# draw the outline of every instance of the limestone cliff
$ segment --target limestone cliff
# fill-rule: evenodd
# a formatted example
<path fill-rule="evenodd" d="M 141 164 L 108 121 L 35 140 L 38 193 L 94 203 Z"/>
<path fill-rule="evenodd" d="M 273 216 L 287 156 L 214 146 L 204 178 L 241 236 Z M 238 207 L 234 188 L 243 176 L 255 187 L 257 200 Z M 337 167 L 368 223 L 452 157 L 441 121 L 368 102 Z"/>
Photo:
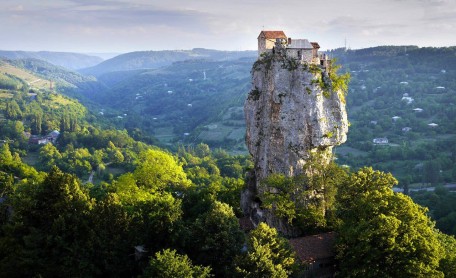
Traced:
<path fill-rule="evenodd" d="M 258 197 L 258 184 L 265 178 L 273 173 L 279 173 L 288 176 L 294 176 L 302 173 L 303 167 L 311 152 L 318 150 L 329 158 L 333 147 L 346 141 L 346 134 L 348 130 L 348 124 L 343 93 L 334 90 L 326 70 L 317 65 L 309 65 L 286 57 L 282 54 L 269 54 L 257 60 L 252 69 L 252 87 L 244 106 L 247 129 L 246 142 L 250 153 L 253 157 L 255 168 L 249 188 L 242 195 L 242 206 L 245 213 L 250 214 L 255 223 L 265 221 L 282 232 L 290 235 L 299 233 L 286 225 L 279 219 L 275 219 L 271 213 L 260 209 Z"/>

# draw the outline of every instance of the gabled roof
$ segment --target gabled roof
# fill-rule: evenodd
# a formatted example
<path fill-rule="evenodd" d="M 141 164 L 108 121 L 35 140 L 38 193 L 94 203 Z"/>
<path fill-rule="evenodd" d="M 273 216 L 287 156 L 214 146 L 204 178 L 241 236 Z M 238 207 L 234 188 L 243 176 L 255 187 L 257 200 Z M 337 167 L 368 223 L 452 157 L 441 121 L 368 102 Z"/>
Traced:
<path fill-rule="evenodd" d="M 309 42 L 307 39 L 293 39 L 292 41 L 291 39 L 291 44 L 288 45 L 287 48 L 296 49 L 313 49 L 313 47 Z"/>
<path fill-rule="evenodd" d="M 310 43 L 314 49 L 319 49 L 320 47 L 318 43 L 316 42 L 312 42 Z"/>
<path fill-rule="evenodd" d="M 297 238 L 291 239 L 289 241 L 293 249 L 296 253 L 299 259 L 303 262 L 311 263 L 317 260 L 322 259 L 330 258 L 335 256 L 334 248 L 335 238 L 335 233 L 333 232 L 326 233 L 315 235 Z"/>
<path fill-rule="evenodd" d="M 59 136 L 60 134 L 60 132 L 56 130 L 55 130 L 51 132 L 50 131 L 49 136 Z"/>
<path fill-rule="evenodd" d="M 258 37 L 258 38 L 263 35 L 266 39 L 274 39 L 278 38 L 285 39 L 287 38 L 284 32 L 282 31 L 261 31 Z"/>

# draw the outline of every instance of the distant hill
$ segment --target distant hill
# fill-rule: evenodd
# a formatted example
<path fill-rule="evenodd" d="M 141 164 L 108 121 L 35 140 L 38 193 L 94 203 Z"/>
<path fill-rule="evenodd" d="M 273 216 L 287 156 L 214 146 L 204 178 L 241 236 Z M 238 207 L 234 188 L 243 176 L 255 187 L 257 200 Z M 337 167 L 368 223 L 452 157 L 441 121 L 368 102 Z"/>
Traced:
<path fill-rule="evenodd" d="M 43 60 L 58 66 L 61 66 L 68 69 L 75 70 L 83 68 L 91 67 L 100 63 L 104 60 L 100 57 L 77 53 L 63 52 L 58 52 L 42 51 L 38 52 L 22 51 L 6 51 L 0 50 L 0 58 L 15 59 L 24 59 L 31 58 L 36 59 Z"/>
<path fill-rule="evenodd" d="M 245 130 L 244 126 L 243 105 L 246 96 L 250 89 L 250 70 L 255 58 L 249 57 L 235 60 L 218 61 L 200 60 L 192 60 L 176 62 L 169 66 L 156 69 L 106 73 L 98 79 L 111 87 L 96 96 L 95 101 L 118 112 L 109 116 L 106 112 L 105 117 L 116 118 L 120 116 L 118 120 L 119 127 L 131 130 L 138 128 L 160 140 L 164 144 L 171 143 L 181 140 L 187 142 L 206 142 L 216 146 L 220 146 L 245 152 L 244 139 Z"/>
<path fill-rule="evenodd" d="M 97 79 L 93 77 L 88 77 L 73 71 L 68 70 L 62 67 L 54 65 L 48 62 L 41 60 L 28 58 L 30 59 L 20 59 L 12 60 L 0 59 L 4 63 L 8 64 L 20 69 L 27 71 L 45 79 L 51 80 L 62 92 L 73 96 L 77 94 L 83 95 L 88 97 L 92 97 L 92 95 L 104 90 L 105 88 L 104 84 L 97 81 Z"/>
<path fill-rule="evenodd" d="M 257 55 L 257 51 L 224 51 L 197 48 L 190 50 L 176 50 L 154 51 L 141 51 L 128 53 L 120 55 L 105 61 L 95 66 L 79 70 L 82 73 L 98 76 L 108 72 L 121 71 L 144 69 L 156 69 L 161 67 L 170 65 L 174 62 L 188 60 L 203 59 L 223 61 L 230 60 L 234 60 L 243 57 L 254 57 Z"/>
<path fill-rule="evenodd" d="M 14 65 L 7 60 L 0 59 L 0 90 L 18 90 L 24 87 L 28 87 L 32 89 L 43 90 L 49 90 L 50 86 L 50 81 L 42 77 L 36 75 L 29 71 Z"/>
<path fill-rule="evenodd" d="M 105 53 L 99 52 L 91 52 L 89 53 L 83 53 L 90 56 L 92 56 L 99 57 L 103 59 L 103 60 L 107 60 L 115 57 L 124 53 L 113 53 L 109 52 Z"/>

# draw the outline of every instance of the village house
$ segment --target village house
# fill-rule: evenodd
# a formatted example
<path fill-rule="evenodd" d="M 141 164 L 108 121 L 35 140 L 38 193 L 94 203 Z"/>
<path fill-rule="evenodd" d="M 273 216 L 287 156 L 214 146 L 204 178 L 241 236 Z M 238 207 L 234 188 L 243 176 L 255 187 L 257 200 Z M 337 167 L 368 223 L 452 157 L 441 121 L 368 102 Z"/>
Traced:
<path fill-rule="evenodd" d="M 43 144 L 47 144 L 48 142 L 49 141 L 45 138 L 37 135 L 31 135 L 31 137 L 29 139 L 29 144 L 36 144 L 40 145 Z"/>
<path fill-rule="evenodd" d="M 412 130 L 412 128 L 410 127 L 406 127 L 402 128 L 403 133 L 404 132 L 408 132 Z"/>
<path fill-rule="evenodd" d="M 55 143 L 55 142 L 59 136 L 60 134 L 60 132 L 56 130 L 55 130 L 51 132 L 45 137 L 51 142 Z"/>
<path fill-rule="evenodd" d="M 60 134 L 60 132 L 56 130 L 55 130 L 46 135 L 47 136 L 31 135 L 29 138 L 29 144 L 37 144 L 39 145 L 51 143 L 55 143 L 58 138 Z"/>
<path fill-rule="evenodd" d="M 308 64 L 316 64 L 326 68 L 328 64 L 328 56 L 325 54 L 319 54 L 318 49 L 319 51 L 320 45 L 316 42 L 310 42 L 306 39 L 294 39 L 287 37 L 283 31 L 261 31 L 258 37 L 258 52 L 259 56 L 264 53 L 274 53 L 282 50 L 286 55 L 286 56 Z"/>
<path fill-rule="evenodd" d="M 401 101 L 405 101 L 407 104 L 411 104 L 414 100 L 413 98 L 408 96 L 403 96 L 405 97 L 402 97 Z"/>
<path fill-rule="evenodd" d="M 336 269 L 335 254 L 334 247 L 336 234 L 333 232 L 326 233 L 303 237 L 291 239 L 289 241 L 292 248 L 295 251 L 298 258 L 305 266 L 304 272 L 300 273 L 300 277 L 309 278 L 320 278 L 335 277 Z"/>
<path fill-rule="evenodd" d="M 373 141 L 374 144 L 384 145 L 389 143 L 388 139 L 386 138 L 374 138 Z"/>

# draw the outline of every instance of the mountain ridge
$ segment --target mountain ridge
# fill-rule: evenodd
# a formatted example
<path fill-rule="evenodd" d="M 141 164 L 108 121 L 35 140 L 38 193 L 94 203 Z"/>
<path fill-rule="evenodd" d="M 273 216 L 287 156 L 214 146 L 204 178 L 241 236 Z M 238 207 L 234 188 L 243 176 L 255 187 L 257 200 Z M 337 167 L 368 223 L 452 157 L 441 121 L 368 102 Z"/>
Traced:
<path fill-rule="evenodd" d="M 253 57 L 257 55 L 257 51 L 226 51 L 197 48 L 190 50 L 173 50 L 151 51 L 138 51 L 122 54 L 102 62 L 97 65 L 79 70 L 80 73 L 99 76 L 105 73 L 119 71 L 147 69 L 156 69 L 162 67 L 171 65 L 174 62 L 189 60 L 202 59 L 217 60 L 221 61 L 237 59 L 243 57 Z"/>
<path fill-rule="evenodd" d="M 12 51 L 0 50 L 0 56 L 9 59 L 21 59 L 32 58 L 46 61 L 50 63 L 55 65 L 64 67 L 68 69 L 75 70 L 88 67 L 93 66 L 103 61 L 103 59 L 99 57 L 80 53 L 66 52 L 39 51 Z"/>

